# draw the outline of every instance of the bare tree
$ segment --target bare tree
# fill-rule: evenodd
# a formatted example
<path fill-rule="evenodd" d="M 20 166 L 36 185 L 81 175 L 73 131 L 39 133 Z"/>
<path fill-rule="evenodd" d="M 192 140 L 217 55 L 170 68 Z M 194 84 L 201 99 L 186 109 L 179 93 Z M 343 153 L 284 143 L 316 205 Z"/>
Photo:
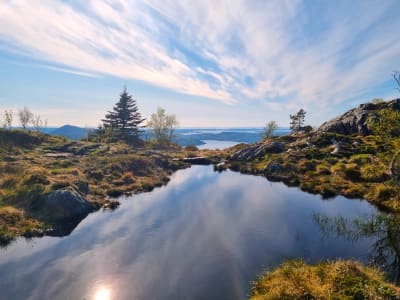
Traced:
<path fill-rule="evenodd" d="M 161 108 L 158 108 L 156 113 L 152 114 L 150 119 L 146 125 L 152 129 L 156 139 L 157 143 L 161 145 L 166 145 L 170 144 L 174 135 L 174 130 L 178 123 L 174 114 L 170 115 L 166 114 L 165 109 Z"/>
<path fill-rule="evenodd" d="M 27 125 L 30 123 L 33 118 L 33 115 L 31 111 L 26 107 L 25 107 L 22 109 L 18 110 L 18 115 L 20 123 L 23 129 L 26 129 Z"/>
<path fill-rule="evenodd" d="M 40 129 L 44 127 L 45 121 L 42 120 L 40 115 L 35 115 L 37 116 L 32 115 L 31 118 L 30 123 L 31 121 L 32 126 L 36 131 L 40 131 Z M 47 122 L 46 120 L 46 124 L 47 126 Z"/>
<path fill-rule="evenodd" d="M 4 128 L 8 128 L 10 130 L 12 126 L 13 118 L 13 114 L 12 110 L 5 110 L 4 113 L 3 122 L 2 124 Z"/>
<path fill-rule="evenodd" d="M 265 128 L 264 129 L 264 139 L 272 138 L 273 137 L 275 132 L 278 127 L 278 123 L 277 125 L 276 121 L 271 121 L 267 123 Z"/>
<path fill-rule="evenodd" d="M 393 77 L 396 82 L 398 87 L 395 88 L 400 92 L 400 71 L 394 71 L 393 73 Z"/>

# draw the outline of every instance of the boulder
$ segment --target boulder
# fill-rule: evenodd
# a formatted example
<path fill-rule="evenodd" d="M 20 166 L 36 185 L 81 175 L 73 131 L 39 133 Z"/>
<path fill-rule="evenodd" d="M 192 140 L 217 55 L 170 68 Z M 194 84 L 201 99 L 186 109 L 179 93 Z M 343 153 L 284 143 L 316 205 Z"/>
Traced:
<path fill-rule="evenodd" d="M 274 141 L 274 142 L 261 143 L 253 144 L 239 150 L 231 155 L 231 160 L 252 160 L 258 158 L 263 157 L 268 153 L 280 153 L 285 151 L 285 144 L 283 143 Z"/>
<path fill-rule="evenodd" d="M 347 135 L 358 134 L 366 135 L 370 134 L 370 132 L 367 125 L 367 121 L 370 116 L 373 117 L 377 111 L 382 109 L 389 108 L 396 110 L 400 110 L 400 99 L 394 99 L 394 100 L 386 102 L 374 104 L 375 103 L 368 103 L 362 104 L 358 107 L 348 111 L 342 115 L 322 124 L 317 130 L 317 134 L 329 132 Z"/>
<path fill-rule="evenodd" d="M 88 215 L 94 208 L 81 194 L 71 187 L 67 187 L 54 191 L 47 196 L 44 202 L 44 206 L 46 211 L 48 215 L 47 217 L 52 220 L 68 220 L 82 218 Z"/>

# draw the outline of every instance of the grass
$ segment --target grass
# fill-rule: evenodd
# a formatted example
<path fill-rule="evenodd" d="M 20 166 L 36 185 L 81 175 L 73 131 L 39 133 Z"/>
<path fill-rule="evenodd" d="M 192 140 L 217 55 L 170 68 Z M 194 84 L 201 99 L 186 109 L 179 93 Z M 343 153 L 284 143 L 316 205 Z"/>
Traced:
<path fill-rule="evenodd" d="M 263 157 L 248 161 L 230 161 L 228 156 L 245 146 L 229 149 L 225 151 L 228 158 L 228 167 L 235 171 L 264 175 L 269 179 L 281 181 L 291 186 L 297 185 L 304 191 L 321 195 L 326 198 L 338 195 L 343 195 L 350 198 L 363 198 L 393 212 L 400 212 L 400 187 L 390 176 L 389 166 L 394 153 L 400 150 L 400 137 L 395 137 L 383 148 L 380 136 L 347 136 L 331 133 L 322 134 L 318 136 L 309 133 L 290 138 L 278 137 L 271 139 L 281 142 L 285 142 L 287 151 L 276 154 L 267 154 Z M 332 154 L 332 140 L 341 141 L 341 147 L 339 152 Z M 276 167 L 266 171 L 266 166 L 272 164 Z"/>
<path fill-rule="evenodd" d="M 360 263 L 355 261 L 344 261 L 326 262 L 313 265 L 309 265 L 301 260 L 289 260 L 281 265 L 273 271 L 262 274 L 253 285 L 251 299 L 256 300 L 295 299 L 319 299 L 324 300 L 333 299 L 394 299 L 400 296 L 400 288 L 393 285 L 385 281 L 384 275 L 377 269 L 371 267 L 367 267 Z"/>
<path fill-rule="evenodd" d="M 44 227 L 52 225 L 53 220 L 43 205 L 43 201 L 51 191 L 66 187 L 73 187 L 87 198 L 95 207 L 110 206 L 110 197 L 117 197 L 122 195 L 149 191 L 168 182 L 170 176 L 174 171 L 189 166 L 180 160 L 184 157 L 193 156 L 215 155 L 216 151 L 196 150 L 193 146 L 186 149 L 175 147 L 168 149 L 153 149 L 150 144 L 146 144 L 139 148 L 133 148 L 123 143 L 106 144 L 86 142 L 73 142 L 60 137 L 49 136 L 41 133 L 18 130 L 9 131 L 0 129 L 0 239 L 8 241 L 16 236 L 34 234 L 41 235 Z"/>

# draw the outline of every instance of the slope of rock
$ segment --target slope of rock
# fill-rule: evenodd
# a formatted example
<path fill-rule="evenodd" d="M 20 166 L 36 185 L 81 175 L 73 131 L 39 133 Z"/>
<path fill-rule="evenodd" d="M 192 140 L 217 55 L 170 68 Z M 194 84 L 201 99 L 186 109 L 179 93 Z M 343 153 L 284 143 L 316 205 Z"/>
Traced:
<path fill-rule="evenodd" d="M 375 114 L 379 110 L 389 108 L 396 110 L 400 110 L 400 99 L 396 99 L 389 101 L 375 104 L 373 103 L 368 103 L 362 104 L 358 107 L 348 111 L 342 115 L 322 124 L 317 130 L 317 134 L 325 133 L 330 132 L 348 135 L 354 134 L 358 134 L 367 135 L 370 133 L 367 124 L 367 119 Z"/>

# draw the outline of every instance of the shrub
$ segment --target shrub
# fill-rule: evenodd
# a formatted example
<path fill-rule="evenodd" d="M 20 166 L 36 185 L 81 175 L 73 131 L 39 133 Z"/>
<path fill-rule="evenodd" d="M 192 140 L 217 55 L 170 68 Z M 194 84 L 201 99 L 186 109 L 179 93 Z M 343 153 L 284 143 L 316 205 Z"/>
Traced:
<path fill-rule="evenodd" d="M 49 181 L 45 175 L 41 174 L 33 174 L 29 176 L 27 177 L 29 178 L 25 179 L 24 184 L 28 185 L 35 184 L 41 184 L 45 185 L 49 184 Z"/>
<path fill-rule="evenodd" d="M 108 190 L 107 191 L 107 195 L 114 198 L 118 197 L 124 194 L 123 193 L 122 191 L 118 189 L 113 188 Z"/>
<path fill-rule="evenodd" d="M 192 145 L 189 145 L 185 147 L 184 150 L 186 151 L 190 151 L 194 152 L 199 150 L 196 146 Z"/>
<path fill-rule="evenodd" d="M 324 199 L 332 198 L 333 197 L 337 195 L 337 191 L 333 188 L 329 186 L 324 185 L 323 187 L 322 185 L 322 189 L 321 194 Z"/>
<path fill-rule="evenodd" d="M 131 173 L 133 172 L 128 172 L 124 173 L 122 177 L 121 176 L 121 181 L 122 179 L 123 183 L 127 184 L 131 184 L 135 182 L 136 180 L 133 174 Z"/>
<path fill-rule="evenodd" d="M 394 197 L 398 194 L 398 192 L 395 187 L 390 186 L 382 184 L 378 185 L 375 191 L 375 198 L 376 198 L 381 201 L 384 201 L 389 200 Z"/>
<path fill-rule="evenodd" d="M 354 181 L 359 181 L 361 177 L 361 175 L 360 170 L 356 169 L 357 168 L 349 167 L 351 168 L 346 168 L 345 167 L 344 172 L 346 179 Z"/>

